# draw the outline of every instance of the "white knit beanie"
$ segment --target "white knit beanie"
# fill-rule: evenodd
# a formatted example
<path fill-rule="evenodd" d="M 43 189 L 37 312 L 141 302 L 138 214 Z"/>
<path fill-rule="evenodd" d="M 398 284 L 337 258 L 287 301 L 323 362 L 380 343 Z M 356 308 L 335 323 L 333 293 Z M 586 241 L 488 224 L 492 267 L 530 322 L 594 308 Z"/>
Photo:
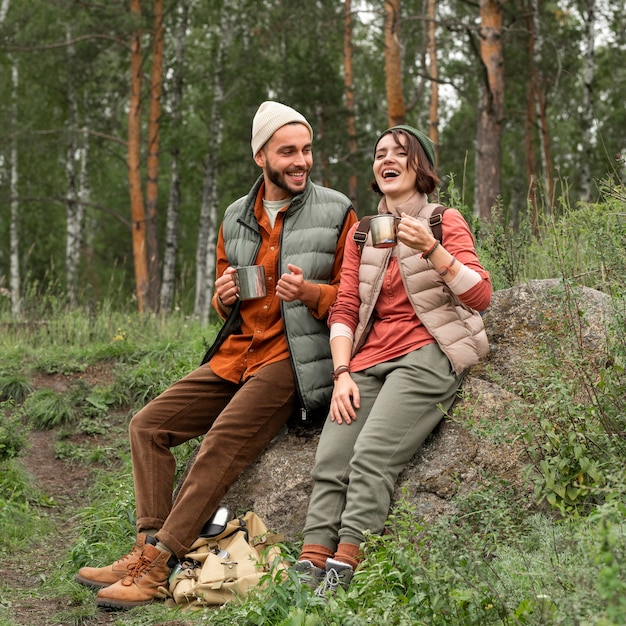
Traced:
<path fill-rule="evenodd" d="M 309 130 L 311 134 L 311 140 L 313 137 L 313 132 L 312 128 L 304 116 L 292 108 L 283 104 L 273 101 L 265 101 L 259 107 L 253 119 L 251 144 L 253 156 L 258 152 L 279 128 L 289 123 L 296 122 L 304 124 Z"/>

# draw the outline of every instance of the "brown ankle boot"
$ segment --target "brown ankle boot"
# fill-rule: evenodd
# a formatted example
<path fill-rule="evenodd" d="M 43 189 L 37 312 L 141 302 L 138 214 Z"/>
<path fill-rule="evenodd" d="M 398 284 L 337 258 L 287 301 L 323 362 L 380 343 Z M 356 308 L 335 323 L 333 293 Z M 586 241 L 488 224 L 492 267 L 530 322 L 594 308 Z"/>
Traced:
<path fill-rule="evenodd" d="M 143 550 L 146 539 L 146 534 L 142 533 L 137 535 L 136 542 L 131 552 L 112 564 L 107 566 L 98 568 L 92 567 L 85 567 L 81 568 L 75 578 L 76 582 L 88 587 L 95 589 L 100 589 L 108 586 L 118 581 L 128 573 L 128 567 L 136 564 Z"/>
<path fill-rule="evenodd" d="M 171 569 L 167 561 L 173 556 L 168 552 L 164 552 L 149 544 L 145 544 L 142 554 L 134 566 L 129 567 L 127 575 L 117 582 L 100 590 L 95 600 L 98 607 L 110 609 L 128 609 L 138 606 L 148 604 L 154 600 L 164 598 L 164 593 L 158 589 L 162 587 L 167 588 L 168 580 Z"/>

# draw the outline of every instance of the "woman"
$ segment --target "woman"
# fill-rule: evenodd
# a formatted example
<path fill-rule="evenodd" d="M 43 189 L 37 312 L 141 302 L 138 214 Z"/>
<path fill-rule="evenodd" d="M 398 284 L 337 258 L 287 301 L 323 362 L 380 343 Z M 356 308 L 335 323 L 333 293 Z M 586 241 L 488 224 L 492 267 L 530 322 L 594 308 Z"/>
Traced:
<path fill-rule="evenodd" d="M 330 409 L 318 446 L 313 474 L 315 480 L 304 531 L 304 543 L 296 570 L 304 582 L 317 588 L 317 593 L 333 592 L 339 584 L 346 589 L 361 558 L 360 545 L 364 540 L 364 531 L 382 533 L 397 477 L 453 403 L 465 370 L 488 352 L 488 342 L 479 312 L 489 306 L 492 290 L 490 278 L 477 257 L 469 227 L 457 209 L 447 209 L 442 215 L 440 243 L 429 226 L 429 218 L 438 205 L 428 204 L 428 196 L 440 183 L 434 171 L 434 147 L 429 138 L 417 129 L 403 125 L 387 129 L 375 143 L 372 189 L 382 196 L 377 213 L 397 215 L 397 245 L 391 248 L 375 248 L 369 235 L 361 253 L 352 236 L 359 225 L 354 225 L 346 246 L 338 295 L 329 317 L 334 386 Z"/>

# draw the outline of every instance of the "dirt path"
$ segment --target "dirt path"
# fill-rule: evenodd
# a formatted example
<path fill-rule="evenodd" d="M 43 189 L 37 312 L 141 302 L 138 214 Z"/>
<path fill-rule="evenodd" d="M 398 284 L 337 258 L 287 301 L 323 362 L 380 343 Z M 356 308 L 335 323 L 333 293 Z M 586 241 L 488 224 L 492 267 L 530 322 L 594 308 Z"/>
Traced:
<path fill-rule="evenodd" d="M 67 611 L 71 603 L 71 597 L 57 597 L 50 599 L 42 588 L 42 583 L 65 556 L 74 539 L 75 532 L 70 519 L 86 502 L 86 495 L 89 485 L 89 469 L 82 464 L 72 463 L 56 458 L 54 448 L 55 433 L 48 431 L 33 431 L 30 435 L 31 445 L 21 460 L 24 468 L 34 477 L 37 488 L 51 499 L 54 505 L 43 510 L 43 514 L 48 516 L 57 529 L 57 535 L 44 537 L 30 546 L 27 552 L 4 559 L 0 565 L 0 578 L 3 588 L 16 590 L 10 609 L 12 624 L 23 626 L 66 626 L 53 618 L 59 611 Z M 115 623 L 115 614 L 100 612 L 88 624 L 95 626 L 111 625 Z"/>

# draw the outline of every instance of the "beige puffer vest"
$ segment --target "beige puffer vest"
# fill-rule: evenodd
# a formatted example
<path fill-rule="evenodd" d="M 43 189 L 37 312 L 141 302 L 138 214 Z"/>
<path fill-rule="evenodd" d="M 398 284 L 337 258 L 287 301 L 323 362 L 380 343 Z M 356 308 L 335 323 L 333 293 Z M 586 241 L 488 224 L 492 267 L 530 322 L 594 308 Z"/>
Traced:
<path fill-rule="evenodd" d="M 405 288 L 416 314 L 450 361 L 453 371 L 458 375 L 476 363 L 489 352 L 488 340 L 480 313 L 462 304 L 447 286 L 442 277 L 413 249 L 401 243 L 394 248 L 376 249 L 371 244 L 371 234 L 363 249 L 359 274 L 359 292 L 361 303 L 359 311 L 359 322 L 355 332 L 353 351 L 353 356 L 365 341 L 373 320 L 374 308 L 382 287 L 384 274 L 394 249 L 398 258 L 398 265 Z M 427 219 L 437 205 L 429 203 L 419 214 Z"/>

